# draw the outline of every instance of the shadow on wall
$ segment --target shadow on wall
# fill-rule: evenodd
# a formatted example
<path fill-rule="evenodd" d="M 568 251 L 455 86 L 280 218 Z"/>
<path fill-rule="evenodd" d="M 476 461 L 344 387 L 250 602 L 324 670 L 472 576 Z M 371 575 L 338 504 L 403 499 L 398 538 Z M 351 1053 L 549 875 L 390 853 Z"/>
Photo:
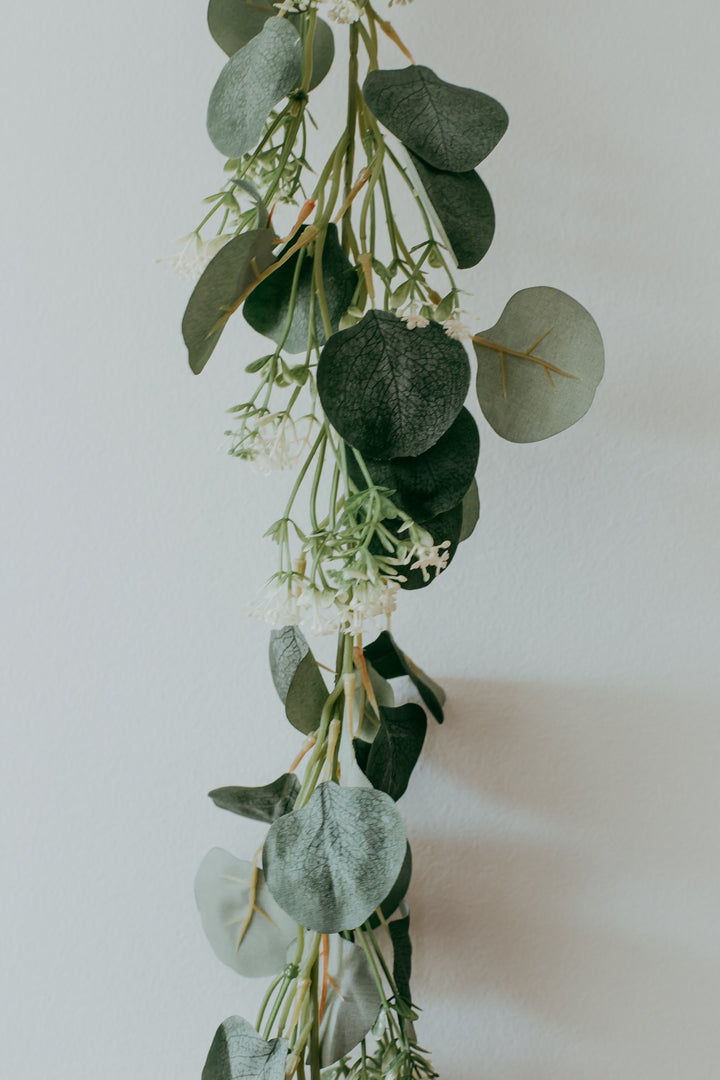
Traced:
<path fill-rule="evenodd" d="M 445 726 L 431 728 L 422 764 L 403 803 L 415 857 L 415 875 L 410 897 L 415 948 L 414 994 L 427 1008 L 419 1032 L 422 1044 L 434 1047 L 437 1070 L 458 1080 L 596 1080 L 717 1076 L 720 1048 L 716 1011 L 720 984 L 720 856 L 718 849 L 720 723 L 712 706 L 636 692 L 598 688 L 449 681 Z M 703 1068 L 688 1070 L 690 1052 Z"/>

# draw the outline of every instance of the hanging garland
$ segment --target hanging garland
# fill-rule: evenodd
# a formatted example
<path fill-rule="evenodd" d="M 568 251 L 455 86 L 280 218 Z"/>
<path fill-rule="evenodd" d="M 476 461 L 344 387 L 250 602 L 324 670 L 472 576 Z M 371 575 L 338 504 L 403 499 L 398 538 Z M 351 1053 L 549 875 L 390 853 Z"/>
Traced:
<path fill-rule="evenodd" d="M 288 720 L 306 739 L 287 773 L 259 787 L 224 787 L 209 794 L 219 808 L 269 825 L 262 848 L 248 861 L 214 848 L 200 866 L 194 887 L 204 930 L 219 959 L 243 976 L 271 978 L 254 1026 L 238 1016 L 224 1020 L 210 1047 L 202 1080 L 289 1080 L 293 1077 L 416 1080 L 437 1075 L 416 1037 L 411 977 L 410 913 L 405 900 L 413 862 L 398 805 L 422 750 L 428 719 L 443 723 L 444 692 L 396 644 L 389 627 L 401 590 L 426 588 L 444 571 L 478 522 L 478 427 L 465 405 L 471 379 L 468 345 L 476 354 L 478 403 L 486 420 L 504 439 L 521 443 L 547 438 L 575 423 L 588 410 L 603 372 L 603 345 L 596 324 L 581 304 L 555 288 L 535 287 L 515 293 L 492 328 L 474 334 L 463 320 L 455 269 L 475 266 L 490 248 L 495 224 L 492 200 L 476 168 L 501 140 L 509 120 L 502 106 L 485 93 L 451 84 L 414 60 L 391 24 L 366 0 L 210 0 L 207 24 L 228 57 L 210 97 L 207 126 L 213 144 L 227 159 L 227 181 L 208 199 L 209 211 L 172 261 L 177 272 L 197 279 L 181 325 L 192 372 L 202 372 L 236 312 L 275 346 L 244 369 L 256 382 L 250 397 L 232 408 L 231 453 L 263 470 L 296 469 L 284 514 L 265 533 L 278 545 L 278 567 L 252 613 L 271 624 L 269 655 L 272 677 Z M 320 14 L 348 29 L 347 125 L 317 174 L 307 163 L 311 92 L 329 73 L 334 60 L 334 32 Z M 337 634 L 336 668 L 328 685 L 302 631 Z M 418 211 L 419 233 L 406 240 L 394 214 L 401 184 Z M 410 62 L 397 70 L 379 66 L 381 35 Z M 418 701 L 397 705 L 392 681 L 411 680 Z"/>

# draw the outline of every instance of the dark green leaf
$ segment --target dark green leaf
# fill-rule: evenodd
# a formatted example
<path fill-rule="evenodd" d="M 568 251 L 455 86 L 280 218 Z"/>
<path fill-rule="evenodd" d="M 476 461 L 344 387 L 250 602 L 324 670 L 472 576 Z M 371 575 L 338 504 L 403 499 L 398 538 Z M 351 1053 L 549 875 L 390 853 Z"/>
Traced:
<path fill-rule="evenodd" d="M 463 514 L 459 542 L 466 540 L 473 532 L 479 519 L 480 507 L 479 495 L 477 483 L 474 479 L 462 502 L 462 508 Z"/>
<path fill-rule="evenodd" d="M 389 631 L 383 631 L 375 641 L 364 647 L 364 656 L 384 678 L 389 679 L 406 676 L 410 678 L 427 707 L 438 722 L 443 723 L 442 707 L 445 702 L 445 694 L 441 687 L 431 679 L 407 657 L 397 645 Z"/>
<path fill-rule="evenodd" d="M 284 1080 L 288 1048 L 288 1042 L 283 1039 L 276 1039 L 266 1042 L 244 1018 L 233 1016 L 224 1021 L 216 1033 L 202 1073 L 202 1080 Z"/>
<path fill-rule="evenodd" d="M 323 1068 L 333 1064 L 339 1059 L 352 1051 L 369 1032 L 376 1020 L 381 1002 L 369 963 L 361 947 L 334 935 L 331 940 L 328 970 L 332 979 L 329 983 L 325 1007 L 320 1027 L 320 1063 Z"/>
<path fill-rule="evenodd" d="M 288 947 L 297 936 L 297 925 L 276 903 L 265 884 L 262 871 L 258 870 L 256 904 L 266 915 L 255 911 L 240 941 L 241 931 L 250 911 L 252 864 L 238 859 L 220 848 L 213 848 L 199 866 L 195 881 L 195 896 L 205 933 L 217 957 L 240 974 L 251 977 L 267 976 L 281 971 L 285 964 Z"/>
<path fill-rule="evenodd" d="M 365 464 L 376 485 L 396 491 L 392 501 L 416 521 L 423 521 L 452 508 L 462 499 L 472 483 L 477 466 L 480 445 L 477 425 L 469 412 L 464 407 L 451 426 L 430 449 L 415 457 L 403 457 L 381 462 L 371 458 L 365 459 Z M 353 454 L 347 457 L 351 477 L 360 489 L 366 486 L 359 466 Z"/>
<path fill-rule="evenodd" d="M 402 903 L 409 887 L 412 874 L 412 855 L 410 846 L 408 842 L 404 862 L 394 885 L 380 907 L 384 919 L 388 920 L 398 909 Z M 380 918 L 375 911 L 368 920 L 373 930 L 380 925 Z"/>
<path fill-rule="evenodd" d="M 400 995 L 408 1005 L 412 1002 L 410 983 L 412 964 L 412 947 L 409 934 L 409 926 L 410 920 L 409 915 L 402 919 L 393 920 L 388 926 L 393 946 L 393 979 Z"/>
<path fill-rule="evenodd" d="M 439 229 L 459 268 L 464 269 L 474 266 L 482 260 L 491 245 L 495 228 L 495 217 L 493 204 L 489 193 L 482 179 L 472 170 L 457 173 L 438 170 L 430 166 L 417 156 L 410 153 L 410 157 L 419 181 L 419 190 L 426 193 L 430 211 L 434 212 Z"/>
<path fill-rule="evenodd" d="M 417 704 L 409 703 L 396 708 L 380 708 L 380 728 L 370 747 L 365 764 L 358 762 L 375 789 L 385 792 L 397 801 L 406 791 L 410 776 L 420 755 L 426 732 L 427 722 L 425 711 Z"/>
<path fill-rule="evenodd" d="M 270 668 L 275 687 L 285 707 L 287 717 L 291 724 L 305 734 L 310 734 L 317 729 L 323 707 L 328 697 L 328 693 L 317 663 L 301 630 L 296 626 L 287 626 L 279 630 L 271 631 L 269 649 Z"/>
<path fill-rule="evenodd" d="M 262 852 L 267 885 L 281 907 L 302 926 L 323 933 L 331 933 L 354 928 L 362 924 L 389 893 L 400 871 L 406 854 L 406 839 L 402 820 L 390 797 L 381 792 L 357 788 L 342 788 L 331 781 L 318 786 L 305 807 L 282 817 L 270 827 Z"/>
<path fill-rule="evenodd" d="M 318 244 L 314 244 L 300 250 L 251 293 L 244 306 L 243 313 L 248 322 L 255 330 L 278 343 L 282 340 L 289 312 L 289 302 L 298 260 L 302 259 L 299 274 L 295 305 L 291 325 L 283 347 L 289 354 L 304 353 L 308 347 L 311 299 L 314 290 L 313 275 L 314 260 L 313 253 Z M 331 323 L 335 331 L 352 300 L 358 278 L 339 244 L 337 226 L 330 224 L 327 229 L 322 256 L 323 282 Z M 317 343 L 321 346 L 327 341 L 318 301 L 314 299 L 314 324 Z"/>
<path fill-rule="evenodd" d="M 462 500 L 450 509 L 441 513 L 430 519 L 423 520 L 417 523 L 429 533 L 435 546 L 439 546 L 449 540 L 447 567 L 452 561 L 459 545 L 463 519 L 463 505 Z M 426 587 L 431 584 L 442 571 L 437 574 L 435 568 L 428 568 L 425 573 L 419 568 L 414 569 L 411 561 L 410 565 L 402 568 L 402 573 L 407 579 L 401 586 L 404 590 L 413 590 Z M 389 528 L 393 528 L 394 522 L 385 522 Z"/>
<path fill-rule="evenodd" d="M 297 87 L 301 79 L 302 49 L 300 37 L 294 26 L 286 19 L 273 18 L 268 20 L 260 33 L 231 57 L 224 67 L 212 91 L 208 108 L 207 125 L 210 138 L 218 150 L 229 158 L 239 158 L 255 149 L 261 137 L 268 116 L 274 107 Z"/>
<path fill-rule="evenodd" d="M 566 373 L 545 370 L 541 364 L 475 343 L 478 364 L 477 391 L 483 413 L 496 432 L 507 440 L 522 443 L 545 439 L 571 426 L 587 412 L 604 371 L 604 351 L 601 335 L 593 318 L 580 304 L 562 291 L 547 287 L 535 287 L 520 291 L 511 298 L 496 325 L 478 337 L 521 354 L 529 353 Z"/>
<path fill-rule="evenodd" d="M 447 83 L 436 76 L 433 71 L 422 65 L 415 65 L 404 69 L 371 71 L 365 80 L 363 91 L 367 105 L 379 120 L 413 152 L 434 168 L 454 172 L 463 172 L 474 169 L 495 147 L 507 128 L 508 120 L 506 111 L 496 100 L 481 92 Z"/>
<path fill-rule="evenodd" d="M 300 790 L 299 781 L 294 774 L 286 773 L 272 783 L 257 787 L 247 787 L 231 786 L 212 790 L 209 795 L 218 807 L 248 818 L 269 824 L 293 809 Z"/>
<path fill-rule="evenodd" d="M 208 11 L 208 25 L 213 38 L 230 57 L 260 33 L 269 17 L 277 16 L 277 7 L 267 0 L 210 0 Z M 310 87 L 311 91 L 321 82 L 330 70 L 334 56 L 334 38 L 329 25 L 319 18 L 316 23 L 313 45 L 313 69 Z M 298 30 L 300 17 L 291 15 L 287 18 Z"/>
<path fill-rule="evenodd" d="M 270 229 L 258 229 L 235 237 L 220 249 L 205 269 L 190 298 L 182 322 L 183 337 L 188 350 L 190 367 L 195 374 L 200 374 L 219 340 L 232 307 L 256 278 L 257 274 L 267 268 L 274 260 L 271 247 L 273 235 Z"/>
<path fill-rule="evenodd" d="M 318 364 L 317 380 L 320 399 L 327 416 L 340 435 L 366 457 L 384 459 L 419 455 L 429 449 L 450 427 L 463 405 L 469 383 L 469 363 L 462 344 L 448 336 L 438 323 L 431 322 L 427 327 L 408 329 L 403 320 L 388 312 L 373 308 L 354 326 L 333 335 L 324 348 Z"/>

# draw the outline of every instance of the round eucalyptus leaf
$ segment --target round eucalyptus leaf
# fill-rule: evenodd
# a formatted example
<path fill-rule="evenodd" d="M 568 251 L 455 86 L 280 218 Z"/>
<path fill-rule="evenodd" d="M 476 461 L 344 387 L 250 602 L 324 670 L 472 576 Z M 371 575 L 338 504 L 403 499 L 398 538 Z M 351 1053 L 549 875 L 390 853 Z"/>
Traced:
<path fill-rule="evenodd" d="M 328 697 L 328 692 L 316 661 L 302 632 L 297 626 L 288 626 L 270 632 L 269 657 L 271 673 L 275 687 L 285 707 L 286 715 L 291 724 L 305 734 L 311 734 L 318 728 L 323 707 Z"/>
<path fill-rule="evenodd" d="M 222 70 L 212 92 L 208 106 L 207 125 L 211 140 L 218 150 L 229 158 L 239 158 L 253 150 L 261 138 L 268 115 L 277 104 L 297 87 L 301 79 L 302 47 L 300 37 L 294 26 L 287 19 L 272 18 L 267 21 L 260 33 L 231 57 Z"/>
<path fill-rule="evenodd" d="M 462 408 L 456 419 L 450 427 L 430 449 L 415 457 L 404 457 L 381 461 L 369 458 L 364 462 L 376 485 L 394 490 L 393 502 L 416 521 L 427 520 L 453 507 L 461 500 L 472 484 L 478 461 L 480 444 L 477 426 L 468 409 Z M 354 455 L 347 455 L 350 476 L 360 489 L 365 487 L 365 482 Z"/>
<path fill-rule="evenodd" d="M 365 763 L 358 762 L 375 789 L 386 792 L 395 802 L 406 792 L 410 776 L 421 752 L 427 729 L 427 721 L 424 709 L 419 704 L 409 703 L 396 708 L 380 708 L 380 728 L 369 749 Z"/>
<path fill-rule="evenodd" d="M 422 65 L 414 65 L 403 69 L 371 71 L 365 80 L 363 92 L 367 105 L 377 118 L 410 150 L 435 169 L 461 173 L 475 168 L 494 148 L 507 129 L 508 117 L 504 108 L 493 98 L 476 90 L 460 87 L 441 80 L 432 70 Z"/>
<path fill-rule="evenodd" d="M 479 520 L 480 508 L 479 494 L 477 483 L 474 479 L 471 485 L 463 499 L 462 504 L 463 515 L 459 542 L 462 542 L 471 536 Z"/>
<path fill-rule="evenodd" d="M 234 1016 L 225 1020 L 216 1033 L 202 1073 L 202 1080 L 284 1080 L 289 1043 L 283 1039 L 264 1040 L 247 1020 Z"/>
<path fill-rule="evenodd" d="M 277 7 L 268 0 L 210 0 L 207 18 L 210 31 L 217 44 L 231 57 L 259 33 L 268 19 L 278 14 Z M 334 56 L 334 38 L 329 25 L 322 20 L 317 19 L 313 44 L 313 70 L 310 86 L 311 90 L 322 81 L 330 69 Z M 290 15 L 287 19 L 299 30 L 300 16 Z"/>
<path fill-rule="evenodd" d="M 457 173 L 438 170 L 429 165 L 411 152 L 409 156 L 418 181 L 419 194 L 426 196 L 426 201 L 444 242 L 451 252 L 459 268 L 464 269 L 478 265 L 489 249 L 495 232 L 495 214 L 491 197 L 482 179 L 472 170 Z"/>
<path fill-rule="evenodd" d="M 546 439 L 571 426 L 587 412 L 604 371 L 604 348 L 596 322 L 583 306 L 562 291 L 548 287 L 533 287 L 518 292 L 509 300 L 497 324 L 477 336 L 516 353 L 530 354 L 565 373 L 545 369 L 532 359 L 506 353 L 475 343 L 478 364 L 477 391 L 483 414 L 497 433 L 509 441 L 523 443 Z"/>
<path fill-rule="evenodd" d="M 320 1027 L 320 1063 L 323 1068 L 331 1065 L 353 1050 L 369 1032 L 375 1023 L 381 1004 L 380 998 L 367 957 L 361 947 L 334 935 L 330 942 L 328 972 L 332 979 L 328 984 L 325 1006 Z"/>
<path fill-rule="evenodd" d="M 281 971 L 286 962 L 287 948 L 297 936 L 297 924 L 278 905 L 266 886 L 262 871 L 258 870 L 255 904 L 260 910 L 254 911 L 248 927 L 240 942 L 240 935 L 250 909 L 252 864 L 238 859 L 220 848 L 213 848 L 200 865 L 195 880 L 195 896 L 205 933 L 215 953 L 221 961 L 242 975 L 256 977 L 271 975 Z"/>
<path fill-rule="evenodd" d="M 182 323 L 183 338 L 188 350 L 190 368 L 196 374 L 200 373 L 214 350 L 226 324 L 229 310 L 255 279 L 258 273 L 270 266 L 274 260 L 271 246 L 273 235 L 270 229 L 258 229 L 237 236 L 224 245 L 213 258 L 196 284 L 185 311 Z"/>
<path fill-rule="evenodd" d="M 374 641 L 363 648 L 364 656 L 383 677 L 389 680 L 406 676 L 410 678 L 418 691 L 423 701 L 438 722 L 442 723 L 444 718 L 442 708 L 445 703 L 446 695 L 442 688 L 435 682 L 400 649 L 389 631 L 382 631 Z"/>
<path fill-rule="evenodd" d="M 317 385 L 322 405 L 331 423 L 345 440 L 367 457 L 382 459 L 420 455 L 429 449 L 448 429 L 460 412 L 469 387 L 469 362 L 462 344 L 448 336 L 439 323 L 431 322 L 427 327 L 409 329 L 402 319 L 389 312 L 373 308 L 354 326 L 334 334 L 324 347 L 318 364 Z"/>
<path fill-rule="evenodd" d="M 334 933 L 361 925 L 389 893 L 400 871 L 406 852 L 406 838 L 402 820 L 391 798 L 382 792 L 358 788 L 344 788 L 327 781 L 316 788 L 306 806 L 281 818 L 271 826 L 264 845 L 263 862 L 267 885 L 280 906 L 301 926 L 323 933 Z"/>
<path fill-rule="evenodd" d="M 275 781 L 264 786 L 252 787 L 229 786 L 212 790 L 209 795 L 218 807 L 248 818 L 269 824 L 284 814 L 292 810 L 300 790 L 299 779 L 293 774 L 285 773 Z"/>
<path fill-rule="evenodd" d="M 292 319 L 283 347 L 290 354 L 305 353 L 308 347 L 309 337 L 311 298 L 315 290 L 314 277 L 314 253 L 317 245 L 311 244 L 307 248 L 301 249 L 252 292 L 245 303 L 243 313 L 246 320 L 256 331 L 278 343 L 283 339 L 289 312 L 289 303 L 298 261 L 302 258 Z M 335 331 L 353 298 L 357 281 L 357 275 L 340 246 L 337 227 L 331 223 L 327 228 L 322 255 L 322 279 L 332 327 Z M 320 347 L 327 341 L 319 303 L 314 299 L 314 323 L 315 339 Z"/>

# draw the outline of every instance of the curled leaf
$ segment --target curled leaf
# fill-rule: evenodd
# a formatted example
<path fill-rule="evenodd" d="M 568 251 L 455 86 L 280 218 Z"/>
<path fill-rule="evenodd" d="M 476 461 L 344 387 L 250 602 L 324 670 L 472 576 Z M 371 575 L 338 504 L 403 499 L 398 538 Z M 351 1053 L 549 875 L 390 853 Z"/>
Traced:
<path fill-rule="evenodd" d="M 305 734 L 312 734 L 318 727 L 322 710 L 328 696 L 328 692 L 316 661 L 302 632 L 297 626 L 288 626 L 270 632 L 269 657 L 271 673 L 275 687 L 285 707 L 287 717 L 291 724 Z"/>
<path fill-rule="evenodd" d="M 292 810 L 300 790 L 300 785 L 296 775 L 289 773 L 285 773 L 275 781 L 267 785 L 256 787 L 231 786 L 216 789 L 208 793 L 218 807 L 256 821 L 270 824 L 278 818 Z"/>
<path fill-rule="evenodd" d="M 389 631 L 383 631 L 375 640 L 364 648 L 364 656 L 384 678 L 389 679 L 408 676 L 415 686 L 425 704 L 438 722 L 442 723 L 444 719 L 442 709 L 446 696 L 442 688 L 413 663 L 399 647 Z"/>
<path fill-rule="evenodd" d="M 320 1028 L 320 1063 L 323 1068 L 333 1064 L 354 1049 L 369 1032 L 376 1020 L 381 1003 L 378 991 L 366 956 L 361 947 L 334 935 L 331 940 L 328 966 L 329 976 L 326 1000 Z"/>

